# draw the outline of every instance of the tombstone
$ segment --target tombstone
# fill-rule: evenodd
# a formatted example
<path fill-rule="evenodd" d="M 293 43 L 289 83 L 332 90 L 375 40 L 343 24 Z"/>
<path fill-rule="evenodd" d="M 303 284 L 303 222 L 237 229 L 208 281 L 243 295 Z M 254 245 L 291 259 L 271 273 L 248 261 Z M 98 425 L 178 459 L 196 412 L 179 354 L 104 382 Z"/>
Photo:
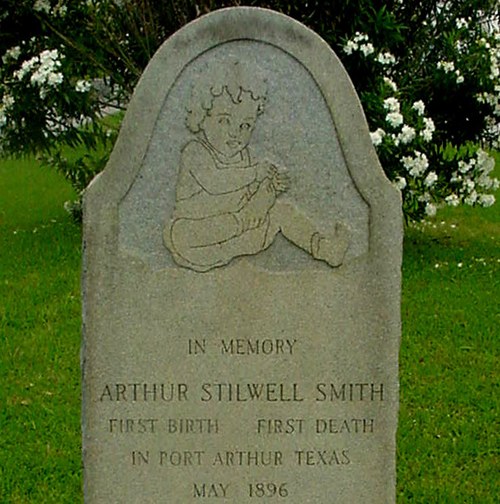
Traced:
<path fill-rule="evenodd" d="M 376 157 L 358 98 L 338 58 L 320 37 L 289 17 L 254 7 L 220 10 L 192 22 L 167 40 L 150 62 L 135 91 L 108 166 L 88 188 L 85 201 L 84 262 L 83 434 L 85 503 L 185 504 L 216 498 L 233 503 L 272 501 L 295 503 L 395 503 L 395 440 L 397 424 L 402 220 L 399 192 L 387 181 Z"/>

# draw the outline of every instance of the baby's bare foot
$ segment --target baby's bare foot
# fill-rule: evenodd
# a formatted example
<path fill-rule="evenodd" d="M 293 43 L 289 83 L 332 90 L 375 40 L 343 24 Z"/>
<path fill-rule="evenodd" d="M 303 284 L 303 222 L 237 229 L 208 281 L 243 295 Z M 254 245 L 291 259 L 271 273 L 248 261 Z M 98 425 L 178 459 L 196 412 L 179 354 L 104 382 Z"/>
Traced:
<path fill-rule="evenodd" d="M 333 235 L 323 235 L 318 232 L 313 234 L 311 241 L 311 252 L 314 258 L 320 260 L 324 261 L 333 267 L 338 267 L 343 263 L 345 255 L 349 245 L 349 240 L 350 232 L 348 226 L 340 222 L 336 224 Z"/>

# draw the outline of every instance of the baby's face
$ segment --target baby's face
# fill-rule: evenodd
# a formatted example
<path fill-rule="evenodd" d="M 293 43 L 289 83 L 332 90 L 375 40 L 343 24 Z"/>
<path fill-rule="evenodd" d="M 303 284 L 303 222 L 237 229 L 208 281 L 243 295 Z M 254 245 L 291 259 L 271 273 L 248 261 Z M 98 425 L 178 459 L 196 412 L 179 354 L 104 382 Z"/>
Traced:
<path fill-rule="evenodd" d="M 225 90 L 222 95 L 214 99 L 212 108 L 202 123 L 202 128 L 208 142 L 220 153 L 227 158 L 232 158 L 241 152 L 249 143 L 256 122 L 258 109 L 258 104 L 250 97 L 248 93 L 244 93 L 241 102 L 235 104 Z"/>

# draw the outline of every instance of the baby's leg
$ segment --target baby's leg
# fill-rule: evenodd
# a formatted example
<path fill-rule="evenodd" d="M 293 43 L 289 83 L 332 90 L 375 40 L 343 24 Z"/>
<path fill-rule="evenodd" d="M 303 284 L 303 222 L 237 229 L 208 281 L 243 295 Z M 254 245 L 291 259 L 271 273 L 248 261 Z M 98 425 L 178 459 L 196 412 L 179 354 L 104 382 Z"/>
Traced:
<path fill-rule="evenodd" d="M 219 245 L 226 242 L 239 234 L 239 225 L 234 215 L 228 213 L 201 219 L 191 219 L 183 218 L 175 220 L 169 228 L 165 229 L 164 236 L 164 242 L 174 255 L 181 258 L 189 263 L 200 266 L 215 266 L 220 260 Z"/>
<path fill-rule="evenodd" d="M 166 229 L 164 233 L 164 240 L 167 247 L 172 253 L 177 262 L 182 265 L 198 271 L 207 271 L 213 268 L 227 264 L 232 259 L 239 256 L 255 254 L 262 250 L 265 236 L 269 223 L 269 217 L 258 227 L 242 233 L 234 214 L 225 214 L 197 220 L 187 219 L 179 219 L 174 221 L 170 229 Z"/>
<path fill-rule="evenodd" d="M 171 229 L 171 237 L 173 245 L 177 244 L 183 247 L 204 247 L 224 242 L 238 235 L 239 233 L 239 226 L 237 220 L 234 215 L 230 213 L 223 214 L 199 219 L 193 219 L 181 218 L 173 222 Z"/>
<path fill-rule="evenodd" d="M 310 254 L 316 259 L 327 262 L 331 266 L 336 267 L 342 264 L 347 249 L 349 244 L 349 232 L 348 227 L 341 223 L 337 223 L 333 231 L 329 232 L 322 231 L 302 212 L 293 205 L 287 202 L 278 199 L 271 211 L 271 223 L 270 230 L 276 230 L 274 236 L 268 238 L 273 240 L 275 235 L 279 230 L 290 241 L 302 249 Z"/>

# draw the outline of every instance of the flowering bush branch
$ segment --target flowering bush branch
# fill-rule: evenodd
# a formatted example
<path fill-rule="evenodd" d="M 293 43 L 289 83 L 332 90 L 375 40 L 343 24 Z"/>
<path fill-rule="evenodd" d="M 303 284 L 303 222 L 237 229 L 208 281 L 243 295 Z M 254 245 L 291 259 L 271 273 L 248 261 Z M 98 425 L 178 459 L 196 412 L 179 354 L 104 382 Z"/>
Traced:
<path fill-rule="evenodd" d="M 447 131 L 446 119 L 441 117 L 437 126 L 425 102 L 424 85 L 412 86 L 404 67 L 392 53 L 377 46 L 366 33 L 357 32 L 345 41 L 342 48 L 348 66 L 365 66 L 372 77 L 369 87 L 360 93 L 371 128 L 371 137 L 387 175 L 402 192 L 405 214 L 408 219 L 419 220 L 425 216 L 434 216 L 438 208 L 446 205 L 457 206 L 461 204 L 490 206 L 496 201 L 493 192 L 499 188 L 499 181 L 491 176 L 495 161 L 479 145 L 499 148 L 500 86 L 498 63 L 500 55 L 500 34 L 497 27 L 487 32 L 481 27 L 475 31 L 469 29 L 472 19 L 459 18 L 455 23 L 447 48 L 449 59 L 436 59 L 440 54 L 434 54 L 430 65 L 412 71 L 413 78 L 422 82 L 435 80 L 460 100 L 471 100 L 471 89 L 484 89 L 473 94 L 476 108 L 483 104 L 483 122 L 469 138 L 462 138 L 454 132 Z M 431 108 L 441 115 L 440 104 L 435 96 L 431 96 Z M 471 76 L 469 66 L 471 58 L 475 63 L 476 71 L 483 70 Z"/>

